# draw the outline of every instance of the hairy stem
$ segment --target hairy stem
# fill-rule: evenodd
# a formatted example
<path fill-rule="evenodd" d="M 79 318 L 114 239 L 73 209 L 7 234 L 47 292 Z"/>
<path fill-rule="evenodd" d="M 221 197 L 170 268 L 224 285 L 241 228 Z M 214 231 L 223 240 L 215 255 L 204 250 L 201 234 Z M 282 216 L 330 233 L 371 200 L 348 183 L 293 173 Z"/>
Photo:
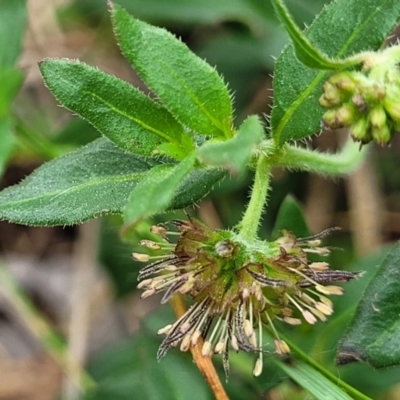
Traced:
<path fill-rule="evenodd" d="M 365 145 L 361 150 L 359 144 L 355 143 L 350 139 L 348 140 L 340 151 L 334 154 L 328 153 L 322 153 L 317 151 L 286 144 L 281 150 L 268 156 L 272 165 L 284 167 L 290 169 L 312 172 L 322 175 L 328 175 L 335 176 L 346 175 L 354 171 L 363 161 L 367 154 L 367 149 Z M 266 150 L 268 151 L 269 144 L 266 144 Z"/>
<path fill-rule="evenodd" d="M 195 346 L 191 346 L 190 350 L 193 356 L 194 361 L 210 387 L 214 395 L 216 400 L 229 400 L 229 399 L 215 369 L 209 356 L 205 357 L 201 354 L 202 342 L 200 337 Z M 181 295 L 175 294 L 171 299 L 171 304 L 177 317 L 180 318 L 187 310 L 186 305 Z"/>
<path fill-rule="evenodd" d="M 250 200 L 244 215 L 241 221 L 238 225 L 239 230 L 241 235 L 251 242 L 257 237 L 257 233 L 263 210 L 265 207 L 270 180 L 270 172 L 271 166 L 268 159 L 264 155 L 260 154 L 257 164 L 256 169 L 253 188 L 252 189 Z"/>

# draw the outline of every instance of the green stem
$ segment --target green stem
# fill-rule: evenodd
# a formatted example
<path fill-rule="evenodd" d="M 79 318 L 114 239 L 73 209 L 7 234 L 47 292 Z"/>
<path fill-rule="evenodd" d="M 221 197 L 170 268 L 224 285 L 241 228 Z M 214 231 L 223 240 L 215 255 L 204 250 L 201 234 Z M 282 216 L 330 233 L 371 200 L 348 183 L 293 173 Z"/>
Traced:
<path fill-rule="evenodd" d="M 238 225 L 240 235 L 246 238 L 250 242 L 254 240 L 257 236 L 258 227 L 260 222 L 262 213 L 266 202 L 268 189 L 270 181 L 270 172 L 271 166 L 267 157 L 260 153 L 257 163 L 253 188 L 252 187 L 251 197 L 244 215 L 241 221 Z"/>
<path fill-rule="evenodd" d="M 356 400 L 372 400 L 371 398 L 365 395 L 333 374 L 306 354 L 297 346 L 286 337 L 281 334 L 281 336 L 289 346 L 291 350 L 298 358 L 302 360 L 313 368 L 318 371 L 327 378 L 333 383 L 339 387 L 343 389 Z"/>
<path fill-rule="evenodd" d="M 278 166 L 285 167 L 289 169 L 299 170 L 317 173 L 323 175 L 339 176 L 348 174 L 355 170 L 360 165 L 367 155 L 367 149 L 365 145 L 360 151 L 360 145 L 349 139 L 340 151 L 334 154 L 326 153 L 322 153 L 315 150 L 311 150 L 286 144 L 279 152 L 271 155 L 274 166 Z"/>
<path fill-rule="evenodd" d="M 5 265 L 0 260 L 0 278 L 2 293 L 17 312 L 31 331 L 37 338 L 43 346 L 61 367 L 66 374 L 75 380 L 78 386 L 84 393 L 95 388 L 96 384 L 93 380 L 81 366 L 68 360 L 67 347 L 64 341 L 52 328 L 35 307 L 19 286 L 13 277 L 8 271 Z"/>

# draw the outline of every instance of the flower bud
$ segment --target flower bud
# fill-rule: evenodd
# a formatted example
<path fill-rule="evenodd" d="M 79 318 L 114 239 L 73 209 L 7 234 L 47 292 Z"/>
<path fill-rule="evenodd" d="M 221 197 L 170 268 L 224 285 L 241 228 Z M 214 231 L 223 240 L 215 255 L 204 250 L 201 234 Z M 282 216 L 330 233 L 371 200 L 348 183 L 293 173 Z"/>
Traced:
<path fill-rule="evenodd" d="M 389 143 L 391 139 L 392 135 L 387 125 L 382 126 L 384 127 L 378 128 L 372 128 L 372 136 L 375 141 L 380 145 L 384 145 Z"/>
<path fill-rule="evenodd" d="M 351 101 L 357 108 L 361 113 L 365 113 L 368 109 L 368 105 L 364 96 L 359 93 L 356 93 L 351 99 Z"/>
<path fill-rule="evenodd" d="M 387 80 L 391 85 L 398 86 L 400 85 L 400 71 L 398 67 L 396 66 L 394 66 L 387 71 L 386 78 Z"/>
<path fill-rule="evenodd" d="M 384 99 L 386 95 L 386 89 L 384 85 L 380 82 L 373 81 L 368 84 L 360 87 L 360 92 L 366 100 L 367 102 L 371 102 L 380 101 Z"/>
<path fill-rule="evenodd" d="M 361 73 L 345 71 L 343 72 L 336 73 L 329 77 L 328 81 L 330 84 L 335 85 L 341 89 L 345 88 L 349 88 L 350 89 L 355 87 L 355 81 L 357 81 L 357 79 L 358 75 L 362 75 Z M 348 90 L 346 91 L 350 91 L 352 90 Z"/>
<path fill-rule="evenodd" d="M 327 104 L 326 107 L 331 107 L 340 104 L 342 101 L 342 97 L 340 91 L 337 87 L 327 82 L 323 85 L 323 94 L 320 99 L 324 104 Z"/>
<path fill-rule="evenodd" d="M 337 81 L 336 85 L 341 91 L 349 93 L 353 93 L 355 91 L 356 87 L 355 82 L 348 76 L 343 76 L 342 78 Z"/>
<path fill-rule="evenodd" d="M 388 94 L 384 100 L 383 105 L 389 115 L 394 121 L 399 121 L 400 123 L 400 91 L 399 89 L 395 90 L 396 89 L 392 89 Z"/>
<path fill-rule="evenodd" d="M 353 121 L 354 117 L 354 112 L 355 110 L 350 106 L 352 105 L 346 104 L 337 109 L 336 114 L 336 119 L 335 117 L 337 127 L 346 127 L 350 125 Z"/>
<path fill-rule="evenodd" d="M 334 109 L 329 109 L 331 110 L 327 110 L 323 115 L 322 119 L 325 126 L 329 128 L 334 129 L 338 128 L 338 126 L 336 124 L 336 112 L 338 112 Z"/>
<path fill-rule="evenodd" d="M 362 143 L 366 143 L 370 140 L 366 140 L 368 137 L 368 131 L 369 125 L 367 120 L 363 118 L 360 118 L 351 125 L 350 129 L 350 133 L 354 140 L 364 142 Z"/>
<path fill-rule="evenodd" d="M 376 106 L 376 107 L 372 109 L 369 113 L 369 119 L 371 123 L 372 127 L 378 129 L 384 127 L 386 123 L 386 114 L 383 107 L 381 106 Z"/>

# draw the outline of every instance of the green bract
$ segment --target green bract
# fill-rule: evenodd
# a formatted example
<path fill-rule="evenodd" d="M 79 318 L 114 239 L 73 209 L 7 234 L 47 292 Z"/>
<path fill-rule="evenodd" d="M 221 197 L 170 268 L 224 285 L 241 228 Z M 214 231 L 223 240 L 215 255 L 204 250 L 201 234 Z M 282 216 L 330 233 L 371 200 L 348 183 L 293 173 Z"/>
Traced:
<path fill-rule="evenodd" d="M 252 153 L 257 150 L 264 136 L 264 132 L 263 127 L 257 116 L 251 116 L 246 119 L 240 127 L 237 133 L 232 139 L 224 141 L 215 140 L 206 142 L 198 151 L 199 159 L 209 165 L 223 167 L 234 173 L 242 172 L 248 166 Z"/>
<path fill-rule="evenodd" d="M 127 224 L 132 224 L 141 218 L 153 215 L 168 208 L 178 189 L 193 167 L 195 160 L 194 154 L 191 154 L 178 165 L 161 165 L 153 168 L 139 183 L 131 193 L 124 210 L 124 219 Z"/>

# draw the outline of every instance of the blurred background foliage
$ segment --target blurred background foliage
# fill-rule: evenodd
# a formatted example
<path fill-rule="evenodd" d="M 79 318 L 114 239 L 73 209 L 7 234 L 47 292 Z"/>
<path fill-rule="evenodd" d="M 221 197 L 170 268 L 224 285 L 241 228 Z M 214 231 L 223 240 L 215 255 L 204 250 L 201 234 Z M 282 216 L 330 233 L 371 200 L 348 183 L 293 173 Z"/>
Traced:
<path fill-rule="evenodd" d="M 0 252 L 8 272 L 29 297 L 39 312 L 67 342 L 66 355 L 82 364 L 96 383 L 96 388 L 84 396 L 89 399 L 212 399 L 212 394 L 191 361 L 190 355 L 172 350 L 159 364 L 154 356 L 161 339 L 155 332 L 175 319 L 168 306 L 159 306 L 157 298 L 141 300 L 136 288 L 139 265 L 131 261 L 130 254 L 139 250 L 138 241 L 147 237 L 152 221 L 142 222 L 129 237 L 120 238 L 121 219 L 117 216 L 107 216 L 79 227 L 40 228 L 16 226 L 0 221 Z M 333 373 L 373 398 L 400 399 L 400 368 L 375 371 L 363 364 L 335 368 L 334 357 L 338 342 L 367 283 L 385 253 L 386 244 L 400 237 L 400 175 L 393 172 L 398 165 L 399 141 L 396 137 L 391 148 L 371 148 L 369 162 L 347 179 L 328 180 L 306 174 L 276 169 L 268 209 L 260 233 L 263 238 L 276 237 L 284 226 L 302 235 L 338 225 L 343 229 L 329 238 L 329 244 L 338 250 L 333 251 L 330 260 L 335 269 L 366 270 L 364 278 L 346 285 L 346 294 L 335 301 L 335 313 L 326 323 L 292 328 L 280 327 L 290 339 Z M 147 90 L 120 54 L 113 36 L 105 0 L 0 0 L 0 158 L 1 188 L 17 183 L 42 163 L 92 141 L 98 134 L 91 126 L 59 107 L 42 82 L 36 63 L 46 57 L 78 58 Z M 192 50 L 216 67 L 228 83 L 235 100 L 237 124 L 250 114 L 268 114 L 270 110 L 274 60 L 288 42 L 288 37 L 276 19 L 268 0 L 118 0 L 130 13 L 150 23 L 165 27 L 183 39 Z M 0 281 L 0 399 L 73 399 L 81 396 L 72 376 L 50 356 L 46 342 L 20 314 L 12 298 L 2 293 Z M 267 355 L 263 374 L 257 379 L 252 376 L 253 354 L 238 354 L 233 357 L 231 379 L 225 385 L 231 399 L 310 399 L 309 395 L 278 371 Z M 238 222 L 246 204 L 251 176 L 250 172 L 241 176 L 233 176 L 219 185 L 208 198 L 187 212 L 198 217 L 212 227 L 231 227 Z M 309 24 L 327 1 L 286 0 L 286 4 L 300 27 Z M 324 132 L 306 145 L 333 151 L 341 142 L 345 132 Z M 185 217 L 183 211 L 160 216 L 156 222 Z M 221 371 L 218 355 L 215 360 Z"/>

